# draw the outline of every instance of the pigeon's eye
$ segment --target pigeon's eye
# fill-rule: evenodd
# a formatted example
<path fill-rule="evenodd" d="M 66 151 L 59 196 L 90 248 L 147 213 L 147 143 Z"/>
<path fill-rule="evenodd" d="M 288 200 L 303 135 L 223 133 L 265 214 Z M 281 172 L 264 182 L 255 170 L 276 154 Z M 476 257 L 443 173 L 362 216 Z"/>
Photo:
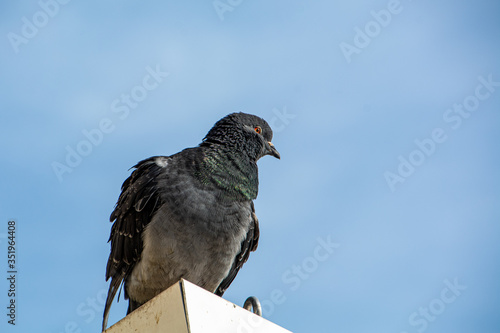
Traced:
<path fill-rule="evenodd" d="M 260 126 L 256 126 L 254 129 L 256 133 L 257 132 L 259 134 L 263 133 L 262 132 L 262 128 Z"/>

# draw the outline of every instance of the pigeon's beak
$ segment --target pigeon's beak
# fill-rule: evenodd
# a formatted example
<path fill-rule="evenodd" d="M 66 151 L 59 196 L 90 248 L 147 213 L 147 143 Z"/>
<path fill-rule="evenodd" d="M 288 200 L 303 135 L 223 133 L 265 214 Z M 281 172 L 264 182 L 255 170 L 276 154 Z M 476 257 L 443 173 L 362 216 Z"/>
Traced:
<path fill-rule="evenodd" d="M 280 155 L 279 153 L 273 144 L 269 141 L 267 147 L 266 155 L 270 155 L 275 157 L 276 158 L 280 159 Z"/>

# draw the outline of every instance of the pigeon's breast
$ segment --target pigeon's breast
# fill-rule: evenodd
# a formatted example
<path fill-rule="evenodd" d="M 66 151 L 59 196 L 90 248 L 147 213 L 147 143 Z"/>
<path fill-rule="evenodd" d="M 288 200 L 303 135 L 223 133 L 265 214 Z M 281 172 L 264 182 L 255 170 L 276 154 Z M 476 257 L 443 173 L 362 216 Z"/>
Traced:
<path fill-rule="evenodd" d="M 128 280 L 126 286 L 128 295 L 134 300 L 142 303 L 147 301 L 182 278 L 213 292 L 227 275 L 238 253 L 250 227 L 253 222 L 251 205 L 251 201 L 239 202 L 230 202 L 221 200 L 215 191 L 208 190 L 193 186 L 188 186 L 189 181 L 182 180 L 173 184 L 165 184 L 165 193 L 162 197 L 163 203 L 143 233 L 143 249 L 140 260 L 135 266 Z"/>

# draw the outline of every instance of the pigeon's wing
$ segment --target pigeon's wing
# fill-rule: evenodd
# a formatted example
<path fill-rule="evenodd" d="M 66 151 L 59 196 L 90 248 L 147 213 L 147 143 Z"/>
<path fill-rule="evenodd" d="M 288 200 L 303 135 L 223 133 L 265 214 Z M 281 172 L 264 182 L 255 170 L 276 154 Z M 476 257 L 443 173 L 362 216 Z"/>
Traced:
<path fill-rule="evenodd" d="M 152 157 L 135 164 L 133 173 L 123 183 L 118 201 L 115 208 L 110 217 L 110 221 L 114 222 L 110 234 L 111 250 L 106 269 L 106 281 L 111 278 L 103 318 L 103 331 L 105 330 L 111 304 L 122 282 L 131 272 L 135 264 L 140 258 L 143 247 L 142 232 L 160 206 L 161 202 L 157 184 L 159 176 L 163 170 L 160 163 L 166 161 L 169 157 Z"/>
<path fill-rule="evenodd" d="M 240 269 L 243 265 L 248 259 L 251 252 L 256 250 L 258 245 L 259 233 L 259 225 L 254 206 L 253 201 L 251 204 L 252 213 L 251 216 L 252 220 L 251 224 L 245 239 L 241 245 L 241 249 L 239 253 L 235 258 L 232 266 L 227 277 L 220 284 L 215 292 L 216 295 L 222 296 L 227 289 L 233 281 L 237 274 Z"/>

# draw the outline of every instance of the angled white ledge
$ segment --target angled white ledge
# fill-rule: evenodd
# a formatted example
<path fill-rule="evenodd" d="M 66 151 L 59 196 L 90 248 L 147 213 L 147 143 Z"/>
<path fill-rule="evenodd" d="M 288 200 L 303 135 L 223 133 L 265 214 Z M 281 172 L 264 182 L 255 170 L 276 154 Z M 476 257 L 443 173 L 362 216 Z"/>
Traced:
<path fill-rule="evenodd" d="M 181 280 L 157 296 L 105 331 L 107 333 L 129 332 L 174 333 L 208 333 L 212 332 L 222 333 L 226 332 L 245 333 L 291 333 L 291 332 L 275 324 L 213 294 L 185 280 Z"/>

